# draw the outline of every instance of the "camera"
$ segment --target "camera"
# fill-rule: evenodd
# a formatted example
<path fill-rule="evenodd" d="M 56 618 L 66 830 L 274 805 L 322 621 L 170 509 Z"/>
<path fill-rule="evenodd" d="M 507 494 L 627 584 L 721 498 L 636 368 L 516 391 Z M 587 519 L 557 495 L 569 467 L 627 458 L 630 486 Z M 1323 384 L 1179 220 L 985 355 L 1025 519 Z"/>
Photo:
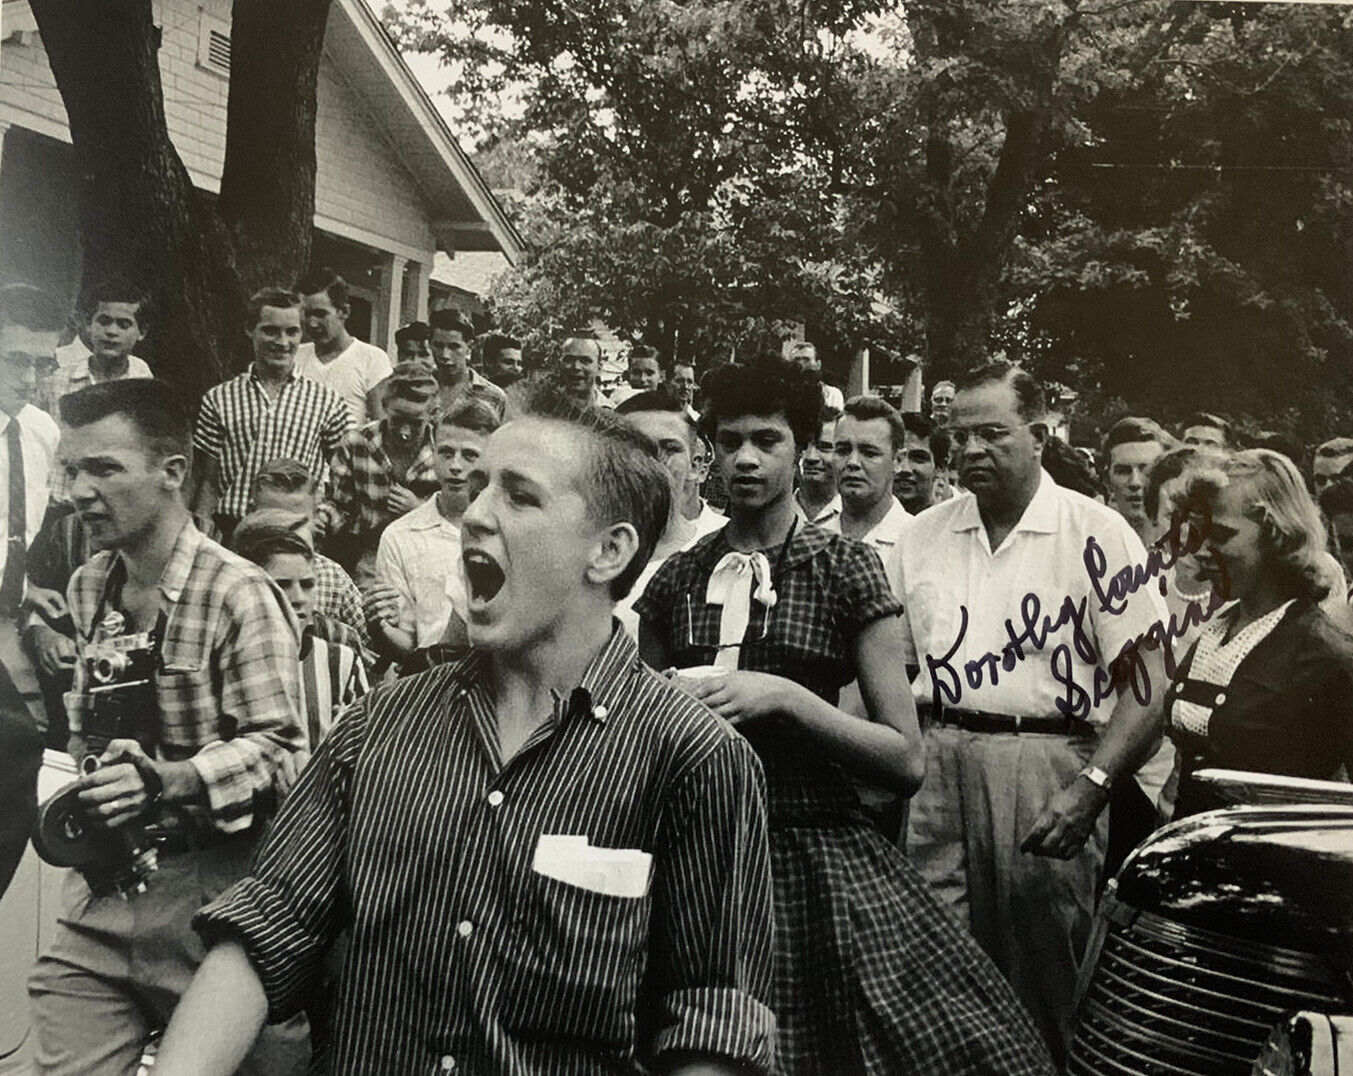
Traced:
<path fill-rule="evenodd" d="M 158 656 L 158 640 L 149 632 L 122 634 L 124 623 L 119 613 L 109 613 L 82 654 L 85 671 L 86 694 L 92 707 L 85 713 L 80 734 L 88 752 L 77 762 L 82 773 L 88 775 L 100 768 L 99 758 L 113 739 L 133 739 L 151 756 L 154 752 L 158 731 L 158 711 L 154 682 Z M 125 899 L 145 890 L 148 878 L 159 868 L 156 845 L 138 819 L 112 829 L 87 816 L 78 798 L 79 784 L 70 784 L 41 805 L 33 842 L 37 853 L 51 865 L 79 869 L 95 895 L 117 893 Z"/>

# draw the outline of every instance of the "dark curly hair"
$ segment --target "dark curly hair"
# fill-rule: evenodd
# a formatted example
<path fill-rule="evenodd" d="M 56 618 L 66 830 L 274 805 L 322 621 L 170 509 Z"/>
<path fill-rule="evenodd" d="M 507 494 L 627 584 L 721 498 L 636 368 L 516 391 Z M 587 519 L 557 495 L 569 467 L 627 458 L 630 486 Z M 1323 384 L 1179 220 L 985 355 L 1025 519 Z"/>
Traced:
<path fill-rule="evenodd" d="M 764 417 L 783 415 L 789 426 L 797 449 L 801 451 L 819 438 L 822 428 L 822 392 L 819 380 L 789 362 L 777 358 L 757 360 L 745 365 L 725 365 L 710 372 L 700 384 L 706 403 L 700 422 L 700 432 L 713 442 L 720 421 L 729 421 L 745 415 Z"/>

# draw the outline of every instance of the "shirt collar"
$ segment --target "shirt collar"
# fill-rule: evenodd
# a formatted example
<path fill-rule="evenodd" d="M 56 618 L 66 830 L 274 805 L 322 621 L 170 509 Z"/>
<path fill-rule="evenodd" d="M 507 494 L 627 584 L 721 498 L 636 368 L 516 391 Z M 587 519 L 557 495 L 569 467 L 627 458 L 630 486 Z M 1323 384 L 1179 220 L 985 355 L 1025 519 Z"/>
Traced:
<path fill-rule="evenodd" d="M 890 532 L 894 535 L 904 519 L 911 518 L 896 496 L 891 496 L 891 504 L 887 513 L 864 535 L 863 540 L 867 542 L 876 541 L 886 541 L 890 544 L 894 541 L 893 537 L 883 537 L 885 532 Z"/>
<path fill-rule="evenodd" d="M 1043 533 L 1055 533 L 1058 529 L 1057 517 L 1058 487 L 1045 470 L 1040 469 L 1039 485 L 1012 532 Z M 982 527 L 975 494 L 968 492 L 962 495 L 951 529 L 956 532 L 972 531 Z"/>
<path fill-rule="evenodd" d="M 762 550 L 770 560 L 773 572 L 781 559 L 785 568 L 793 567 L 810 559 L 828 546 L 839 535 L 800 519 L 795 523 L 794 531 L 782 559 L 778 548 Z M 712 570 L 725 554 L 733 550 L 727 536 L 730 528 L 726 525 L 699 540 L 689 551 L 703 568 Z"/>
<path fill-rule="evenodd" d="M 409 514 L 408 527 L 414 531 L 425 531 L 444 527 L 458 534 L 460 528 L 443 517 L 437 505 L 437 495 L 435 494 Z"/>
<path fill-rule="evenodd" d="M 178 602 L 184 590 L 198 552 L 205 537 L 189 518 L 184 524 L 176 540 L 159 582 L 159 588 L 167 600 L 174 605 Z M 104 583 L 104 597 L 115 576 L 125 581 L 128 566 L 123 555 L 119 550 L 115 555 Z"/>
<path fill-rule="evenodd" d="M 257 376 L 255 363 L 251 361 L 247 370 L 242 376 L 261 387 L 263 381 Z M 299 380 L 301 376 L 293 360 L 293 365 L 285 383 L 289 384 Z"/>
<path fill-rule="evenodd" d="M 642 668 L 637 646 L 617 620 L 613 619 L 610 638 L 587 668 L 569 697 L 565 717 L 578 713 L 585 714 L 597 723 L 604 724 L 608 721 L 630 675 Z M 449 666 L 449 680 L 453 690 L 466 691 L 484 687 L 490 668 L 488 652 L 474 648 L 468 655 Z"/>

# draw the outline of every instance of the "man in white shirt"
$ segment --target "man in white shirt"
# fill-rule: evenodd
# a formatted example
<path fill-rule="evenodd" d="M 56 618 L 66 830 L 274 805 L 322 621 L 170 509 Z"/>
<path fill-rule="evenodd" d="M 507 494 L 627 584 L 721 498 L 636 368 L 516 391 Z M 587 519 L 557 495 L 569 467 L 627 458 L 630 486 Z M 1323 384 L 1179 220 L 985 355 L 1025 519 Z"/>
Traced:
<path fill-rule="evenodd" d="M 835 420 L 824 417 L 822 431 L 817 441 L 809 443 L 801 453 L 799 465 L 800 479 L 795 495 L 795 508 L 801 520 L 829 530 L 839 532 L 842 503 L 831 462 L 835 446 L 834 434 Z"/>
<path fill-rule="evenodd" d="M 784 350 L 784 357 L 806 371 L 821 379 L 822 371 L 821 362 L 815 344 L 809 341 L 787 341 Z M 844 407 L 843 391 L 825 382 L 821 384 L 824 408 L 834 417 L 840 414 Z"/>
<path fill-rule="evenodd" d="M 1142 542 L 1116 511 L 1054 484 L 1041 465 L 1046 407 L 1042 391 L 1027 373 L 1006 362 L 970 372 L 957 391 L 949 426 L 964 493 L 917 516 L 908 524 L 895 550 L 908 646 L 900 660 L 921 667 L 913 688 L 926 722 L 927 780 L 911 803 L 907 851 L 939 899 L 961 916 L 1015 988 L 1056 1056 L 1063 1063 L 1078 960 L 1088 939 L 1106 828 L 1100 815 L 1109 797 L 1101 741 L 1113 743 L 1144 706 L 1109 668 L 1127 650 L 1114 672 L 1129 671 L 1159 699 L 1168 684 L 1158 652 L 1132 650 L 1132 643 L 1166 615 L 1154 584 L 1121 594 L 1112 582 L 1116 572 L 1147 562 Z"/>
<path fill-rule="evenodd" d="M 131 352 L 145 337 L 147 328 L 147 297 L 141 290 L 123 282 L 109 281 L 92 288 L 88 305 L 91 312 L 84 328 L 93 350 L 81 344 L 83 355 L 59 365 L 40 386 L 35 402 L 54 418 L 58 418 L 57 404 L 61 396 L 98 382 L 128 378 L 149 378 L 153 376 L 149 366 Z"/>
<path fill-rule="evenodd" d="M 557 386 L 564 394 L 577 403 L 587 406 L 608 406 L 598 387 L 601 356 L 601 345 L 595 333 L 588 330 L 580 330 L 569 335 L 563 342 L 554 375 Z"/>
<path fill-rule="evenodd" d="M 382 349 L 354 338 L 347 330 L 346 323 L 350 310 L 347 283 L 331 270 L 322 269 L 304 278 L 299 286 L 307 342 L 300 345 L 296 352 L 295 367 L 299 374 L 330 388 L 344 401 L 352 415 L 354 425 L 359 427 L 382 417 L 382 384 L 392 371 L 390 359 Z"/>
<path fill-rule="evenodd" d="M 435 467 L 441 488 L 436 496 L 388 525 L 380 538 L 375 567 L 376 582 L 366 592 L 366 614 L 376 649 L 401 663 L 416 651 L 444 642 L 463 642 L 467 606 L 461 570 L 460 522 L 472 496 L 467 481 L 479 458 L 485 439 L 500 425 L 500 415 L 487 400 L 471 396 L 460 400 L 439 418 L 435 436 Z"/>
<path fill-rule="evenodd" d="M 681 511 L 682 498 L 695 473 L 694 457 L 701 444 L 700 435 L 677 397 L 669 391 L 659 389 L 638 394 L 621 403 L 615 410 L 638 427 L 658 448 L 659 458 L 669 475 L 672 489 L 671 508 L 668 523 L 648 562 L 626 597 L 618 601 L 615 607 L 615 615 L 636 641 L 638 637 L 638 618 L 632 607 L 659 568 L 670 556 L 688 549 L 706 535 L 722 527 L 727 521 L 726 517 L 711 512 L 688 519 Z"/>
<path fill-rule="evenodd" d="M 673 361 L 667 383 L 674 391 L 689 417 L 695 422 L 699 422 L 699 412 L 694 405 L 694 398 L 697 385 L 695 366 L 689 361 Z"/>
<path fill-rule="evenodd" d="M 54 353 L 65 312 L 52 296 L 22 284 L 0 287 L 0 433 L 5 444 L 0 450 L 0 896 L 6 890 L 26 846 L 36 807 L 36 782 L 44 745 L 40 725 L 46 719 L 36 695 L 37 685 L 33 669 L 19 642 L 20 610 L 24 595 L 26 550 L 40 528 L 47 504 L 48 478 L 55 461 L 60 434 L 56 421 L 29 402 L 36 390 L 37 370 Z"/>
<path fill-rule="evenodd" d="M 839 527 L 844 536 L 859 540 L 877 549 L 894 590 L 898 591 L 893 552 L 903 529 L 911 517 L 893 494 L 894 455 L 905 443 L 906 429 L 898 412 L 880 396 L 861 395 L 848 401 L 835 427 L 832 465 L 842 505 Z"/>

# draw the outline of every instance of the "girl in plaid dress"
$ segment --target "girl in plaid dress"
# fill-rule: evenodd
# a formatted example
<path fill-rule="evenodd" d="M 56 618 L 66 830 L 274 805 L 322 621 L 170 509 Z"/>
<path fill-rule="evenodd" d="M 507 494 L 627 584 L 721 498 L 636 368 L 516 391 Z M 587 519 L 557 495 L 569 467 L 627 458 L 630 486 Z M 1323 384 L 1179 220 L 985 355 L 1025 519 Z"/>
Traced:
<path fill-rule="evenodd" d="M 707 423 L 729 493 L 729 524 L 665 563 L 637 602 L 644 659 L 657 669 L 704 669 L 678 677 L 714 711 L 736 724 L 757 751 L 766 773 L 777 930 L 775 996 L 780 1067 L 786 1074 L 1052 1073 L 1051 1060 L 1015 996 L 973 940 L 935 903 L 918 874 L 865 816 L 846 773 L 910 796 L 923 776 L 922 746 L 910 689 L 900 662 L 899 607 L 874 550 L 796 519 L 791 486 L 799 452 L 821 432 L 818 387 L 782 362 L 719 369 L 706 380 Z M 840 688 L 856 678 L 873 721 L 862 721 L 836 708 Z"/>

